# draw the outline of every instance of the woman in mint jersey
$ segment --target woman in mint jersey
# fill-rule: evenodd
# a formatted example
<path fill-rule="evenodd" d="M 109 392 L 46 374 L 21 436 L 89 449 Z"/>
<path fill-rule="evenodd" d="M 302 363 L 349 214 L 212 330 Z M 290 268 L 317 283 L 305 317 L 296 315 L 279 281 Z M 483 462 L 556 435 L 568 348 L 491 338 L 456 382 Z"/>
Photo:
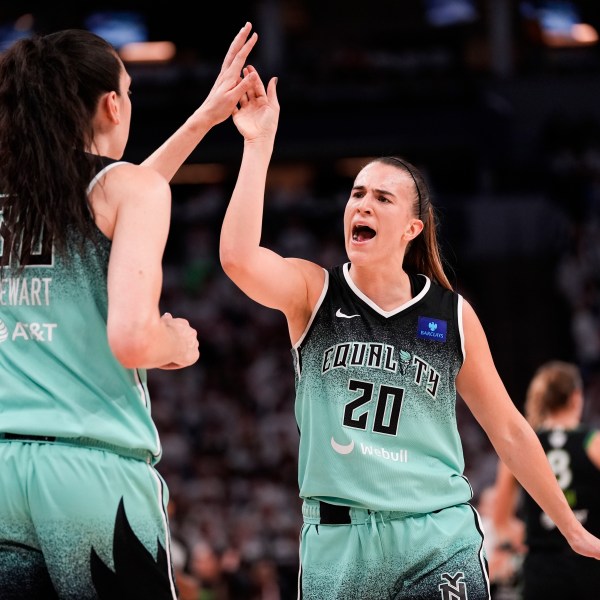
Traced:
<path fill-rule="evenodd" d="M 444 272 L 436 237 L 436 216 L 423 174 L 405 159 L 392 156 L 371 159 L 357 174 L 344 211 L 344 238 L 348 262 L 327 269 L 305 259 L 281 256 L 260 244 L 266 180 L 279 118 L 276 78 L 265 87 L 259 79 L 243 98 L 232 117 L 244 141 L 240 172 L 221 228 L 220 257 L 225 272 L 249 298 L 285 314 L 290 337 L 296 387 L 295 414 L 300 435 L 298 477 L 304 522 L 300 542 L 299 598 L 306 600 L 486 600 L 491 597 L 480 520 L 471 503 L 473 492 L 464 474 L 464 460 L 456 419 L 455 404 L 459 393 L 486 432 L 500 457 L 555 523 L 574 551 L 600 560 L 600 540 L 589 533 L 575 517 L 555 479 L 536 434 L 512 402 L 496 370 L 482 325 L 470 304 L 452 288 Z M 255 74 L 250 66 L 244 74 Z"/>
<path fill-rule="evenodd" d="M 0 57 L 0 266 L 0 598 L 37 600 L 148 599 L 174 599 L 178 595 L 171 562 L 167 513 L 168 489 L 154 466 L 161 457 L 161 444 L 151 414 L 146 377 L 147 368 L 178 369 L 194 364 L 200 356 L 197 335 L 186 319 L 159 313 L 162 278 L 162 259 L 170 223 L 171 194 L 168 181 L 211 127 L 227 119 L 252 80 L 241 78 L 241 69 L 257 38 L 248 22 L 233 39 L 217 79 L 203 103 L 172 136 L 140 166 L 121 161 L 129 135 L 131 114 L 130 77 L 116 51 L 103 39 L 85 30 L 67 30 L 16 42 Z"/>

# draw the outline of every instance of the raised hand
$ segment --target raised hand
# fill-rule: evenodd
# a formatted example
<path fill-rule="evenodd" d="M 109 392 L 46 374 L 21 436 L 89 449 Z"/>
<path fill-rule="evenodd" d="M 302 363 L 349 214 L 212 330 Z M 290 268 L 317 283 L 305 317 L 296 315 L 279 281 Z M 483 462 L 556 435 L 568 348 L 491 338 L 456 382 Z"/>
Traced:
<path fill-rule="evenodd" d="M 257 74 L 251 71 L 242 79 L 242 72 L 246 60 L 258 38 L 256 33 L 250 34 L 252 27 L 249 21 L 238 33 L 230 45 L 217 78 L 209 93 L 203 102 L 177 131 L 172 135 L 142 163 L 158 172 L 169 182 L 175 174 L 210 129 L 226 120 L 236 108 L 239 101 L 256 82 Z"/>
<path fill-rule="evenodd" d="M 248 80 L 251 84 L 247 91 L 241 96 L 238 107 L 233 110 L 233 120 L 238 130 L 244 138 L 245 142 L 257 141 L 263 139 L 273 140 L 277 129 L 280 109 L 276 91 L 277 78 L 271 78 L 266 89 L 256 70 L 250 65 L 243 69 L 244 80 Z"/>
<path fill-rule="evenodd" d="M 204 119 L 208 118 L 213 126 L 224 121 L 231 115 L 241 98 L 254 84 L 254 76 L 242 78 L 242 70 L 249 54 L 258 39 L 257 33 L 250 34 L 252 26 L 248 21 L 235 37 L 230 46 L 224 60 L 219 74 L 208 95 L 195 114 L 202 114 Z"/>

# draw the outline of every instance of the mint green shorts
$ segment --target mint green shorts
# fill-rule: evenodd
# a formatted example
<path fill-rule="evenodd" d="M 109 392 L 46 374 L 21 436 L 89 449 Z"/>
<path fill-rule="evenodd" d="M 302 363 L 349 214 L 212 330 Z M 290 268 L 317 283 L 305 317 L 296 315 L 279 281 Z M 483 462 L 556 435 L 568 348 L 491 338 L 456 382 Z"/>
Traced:
<path fill-rule="evenodd" d="M 171 565 L 167 512 L 168 490 L 160 475 L 149 463 L 139 459 L 127 458 L 106 450 L 51 442 L 9 441 L 0 441 L 0 599 L 5 600 L 88 600 L 128 598 L 175 599 L 177 595 Z"/>
<path fill-rule="evenodd" d="M 335 506 L 306 499 L 303 504 L 304 523 L 301 531 L 300 566 L 301 600 L 490 600 L 490 593 L 487 564 L 483 546 L 483 533 L 478 515 L 470 504 L 463 504 L 427 514 L 411 515 L 392 512 L 375 512 L 362 509 Z"/>

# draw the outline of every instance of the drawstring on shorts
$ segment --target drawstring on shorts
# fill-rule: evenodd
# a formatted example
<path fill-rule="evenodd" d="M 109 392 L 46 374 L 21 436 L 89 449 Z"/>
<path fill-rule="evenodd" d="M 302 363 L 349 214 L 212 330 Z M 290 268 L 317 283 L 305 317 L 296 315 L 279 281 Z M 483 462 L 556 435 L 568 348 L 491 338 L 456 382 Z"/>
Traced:
<path fill-rule="evenodd" d="M 370 516 L 369 518 L 371 526 L 371 532 L 376 535 L 377 529 L 377 515 L 379 515 L 381 524 L 385 529 L 386 525 L 382 512 L 378 511 L 369 511 Z"/>

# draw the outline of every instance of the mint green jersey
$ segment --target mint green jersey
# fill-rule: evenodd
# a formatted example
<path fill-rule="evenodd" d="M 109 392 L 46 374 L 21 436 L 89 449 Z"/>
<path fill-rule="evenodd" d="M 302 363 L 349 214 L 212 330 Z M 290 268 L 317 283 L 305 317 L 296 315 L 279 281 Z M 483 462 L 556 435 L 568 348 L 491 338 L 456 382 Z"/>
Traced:
<path fill-rule="evenodd" d="M 383 311 L 352 283 L 348 264 L 328 270 L 323 293 L 305 333 L 293 349 L 296 391 L 295 413 L 300 433 L 299 474 L 300 496 L 335 504 L 378 511 L 397 511 L 411 514 L 426 513 L 467 502 L 472 498 L 472 489 L 464 474 L 464 458 L 456 420 L 456 377 L 463 362 L 462 296 L 443 288 L 424 276 L 411 275 L 413 299 L 392 311 Z"/>
<path fill-rule="evenodd" d="M 68 245 L 68 257 L 61 257 L 45 239 L 29 265 L 19 273 L 9 264 L 4 269 L 0 284 L 0 432 L 70 438 L 86 438 L 106 445 L 149 452 L 154 463 L 160 458 L 161 449 L 157 431 L 150 414 L 150 403 L 145 370 L 124 368 L 116 359 L 109 346 L 107 336 L 107 273 L 111 242 L 98 231 L 96 242 L 87 239 L 80 245 L 76 235 L 72 235 Z M 89 189 L 106 170 L 123 163 L 105 160 L 111 163 L 97 174 Z M 0 263 L 4 252 L 8 252 L 0 236 Z M 0 211 L 0 233 L 3 215 Z"/>

